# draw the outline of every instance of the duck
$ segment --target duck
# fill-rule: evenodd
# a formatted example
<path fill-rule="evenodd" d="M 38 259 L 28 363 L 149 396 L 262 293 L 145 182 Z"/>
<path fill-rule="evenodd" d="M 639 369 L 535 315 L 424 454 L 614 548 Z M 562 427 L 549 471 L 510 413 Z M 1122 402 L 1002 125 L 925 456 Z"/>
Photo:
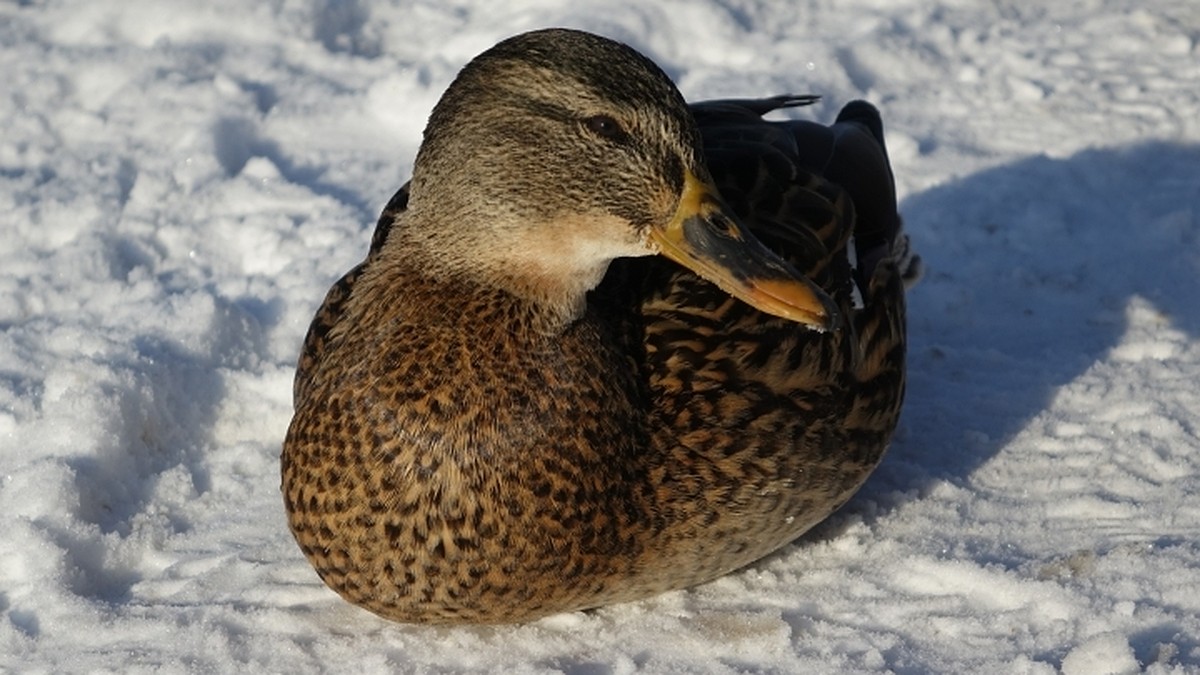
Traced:
<path fill-rule="evenodd" d="M 432 110 L 409 180 L 383 209 L 364 260 L 331 286 L 305 337 L 294 381 L 294 412 L 281 451 L 282 490 L 288 525 L 299 547 L 324 583 L 349 602 L 392 621 L 422 624 L 507 624 L 632 601 L 706 582 L 742 568 L 787 545 L 847 502 L 879 463 L 895 431 L 905 389 L 905 292 L 920 270 L 904 233 L 878 110 L 862 100 L 847 104 L 832 124 L 763 118 L 772 111 L 812 104 L 818 97 L 798 95 L 688 103 L 657 64 L 626 44 L 576 29 L 542 29 L 506 38 L 465 65 Z"/>

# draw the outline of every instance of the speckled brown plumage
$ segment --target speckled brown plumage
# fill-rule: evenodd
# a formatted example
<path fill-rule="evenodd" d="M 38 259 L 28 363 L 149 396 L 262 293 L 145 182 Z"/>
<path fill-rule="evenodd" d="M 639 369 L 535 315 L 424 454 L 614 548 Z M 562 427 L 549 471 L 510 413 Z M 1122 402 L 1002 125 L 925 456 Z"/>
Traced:
<path fill-rule="evenodd" d="M 904 280 L 916 268 L 902 233 L 877 113 L 867 103 L 850 104 L 832 127 L 799 122 L 765 123 L 760 116 L 771 109 L 808 102 L 804 97 L 706 103 L 687 109 L 665 75 L 633 50 L 575 31 L 543 31 L 512 38 L 467 67 L 434 112 L 413 176 L 383 212 L 367 258 L 331 288 L 306 337 L 295 382 L 295 415 L 283 447 L 283 489 L 291 531 L 323 580 L 346 599 L 387 618 L 410 622 L 509 622 L 633 599 L 706 581 L 759 558 L 795 538 L 844 503 L 877 465 L 895 428 L 904 388 Z M 663 257 L 646 255 L 657 250 L 647 235 L 675 213 L 686 175 L 706 180 L 709 171 L 731 208 L 757 237 L 825 291 L 831 324 L 825 332 L 765 314 Z"/>

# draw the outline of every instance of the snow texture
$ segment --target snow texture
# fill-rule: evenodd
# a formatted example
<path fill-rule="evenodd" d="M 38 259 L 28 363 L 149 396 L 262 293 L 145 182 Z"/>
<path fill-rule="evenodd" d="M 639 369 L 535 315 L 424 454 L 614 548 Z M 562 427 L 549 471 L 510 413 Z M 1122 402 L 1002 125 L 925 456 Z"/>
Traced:
<path fill-rule="evenodd" d="M 696 0 L 582 2 L 453 0 L 208 2 L 11 0 L 0 5 L 0 528 L 0 669 L 15 672 L 715 672 L 986 672 L 1094 674 L 1200 672 L 1200 7 L 1194 0 L 1074 0 L 1056 3 L 953 0 Z M 798 113 L 826 121 L 850 98 L 869 98 L 883 109 L 906 220 L 929 273 L 910 296 L 911 378 L 901 430 L 881 468 L 846 507 L 808 536 L 763 561 L 707 585 L 639 602 L 512 627 L 447 629 L 393 625 L 345 603 L 320 583 L 287 532 L 279 490 L 278 453 L 291 410 L 291 378 L 303 331 L 329 284 L 364 255 L 376 213 L 408 175 L 428 112 L 461 64 L 505 36 L 552 24 L 579 27 L 626 41 L 662 65 L 690 99 L 797 92 L 823 94 L 823 103 Z"/>

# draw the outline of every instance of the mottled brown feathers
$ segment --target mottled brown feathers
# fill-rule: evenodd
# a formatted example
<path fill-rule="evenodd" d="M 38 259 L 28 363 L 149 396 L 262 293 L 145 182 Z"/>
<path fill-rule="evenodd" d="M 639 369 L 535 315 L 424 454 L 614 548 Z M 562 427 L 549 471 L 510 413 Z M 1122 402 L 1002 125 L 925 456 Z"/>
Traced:
<path fill-rule="evenodd" d="M 520 88 L 512 82 L 499 100 L 477 86 L 453 87 L 454 107 L 439 107 L 428 132 L 452 154 L 419 161 L 416 177 L 385 208 L 366 259 L 330 289 L 306 337 L 295 381 L 295 414 L 282 453 L 283 491 L 291 532 L 323 580 L 346 599 L 391 620 L 436 623 L 527 621 L 552 613 L 632 600 L 706 581 L 751 562 L 796 538 L 845 502 L 877 465 L 896 427 L 904 385 L 904 269 L 897 268 L 897 252 L 906 251 L 876 112 L 858 103 L 835 126 L 762 122 L 760 114 L 803 98 L 707 103 L 693 108 L 700 126 L 661 92 L 675 90 L 659 71 L 629 48 L 568 30 L 517 37 L 487 58 L 551 73 L 537 85 L 538 107 L 506 108 Z M 640 223 L 666 217 L 649 191 L 679 189 L 675 171 L 708 172 L 732 207 L 760 239 L 824 289 L 840 309 L 841 325 L 824 334 L 758 311 L 658 255 L 602 261 L 603 281 L 586 295 L 555 304 L 511 281 L 519 274 L 493 265 L 462 266 L 499 241 L 543 240 L 548 227 L 569 227 L 553 235 L 588 252 L 614 217 L 628 228 L 618 249 L 645 245 Z M 498 126 L 547 124 L 542 146 L 480 160 L 498 175 L 454 174 L 455 149 L 464 145 L 462 115 L 486 136 Z M 565 115 L 610 109 L 631 136 L 626 149 L 564 122 L 545 122 L 544 114 Z M 548 160 L 547 177 L 520 174 L 549 155 L 587 152 L 591 142 L 605 164 L 579 166 Z M 545 56 L 565 50 L 575 56 L 563 62 Z M 596 100 L 580 109 L 580 91 Z"/>

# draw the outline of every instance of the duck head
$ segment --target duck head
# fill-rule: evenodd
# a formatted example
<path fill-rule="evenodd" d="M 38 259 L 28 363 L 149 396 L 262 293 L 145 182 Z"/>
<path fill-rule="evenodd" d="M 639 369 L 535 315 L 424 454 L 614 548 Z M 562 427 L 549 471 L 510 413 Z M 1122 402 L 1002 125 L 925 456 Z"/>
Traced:
<path fill-rule="evenodd" d="M 721 199 L 705 166 L 698 129 L 681 95 L 667 75 L 650 60 L 623 44 L 580 31 L 553 29 L 521 34 L 497 44 L 464 67 L 432 112 L 414 168 L 403 246 L 419 249 L 426 273 L 488 280 L 573 318 L 581 312 L 587 291 L 597 285 L 614 257 L 662 254 L 760 310 L 824 331 L 835 323 L 836 307 L 824 292 L 754 238 Z"/>

